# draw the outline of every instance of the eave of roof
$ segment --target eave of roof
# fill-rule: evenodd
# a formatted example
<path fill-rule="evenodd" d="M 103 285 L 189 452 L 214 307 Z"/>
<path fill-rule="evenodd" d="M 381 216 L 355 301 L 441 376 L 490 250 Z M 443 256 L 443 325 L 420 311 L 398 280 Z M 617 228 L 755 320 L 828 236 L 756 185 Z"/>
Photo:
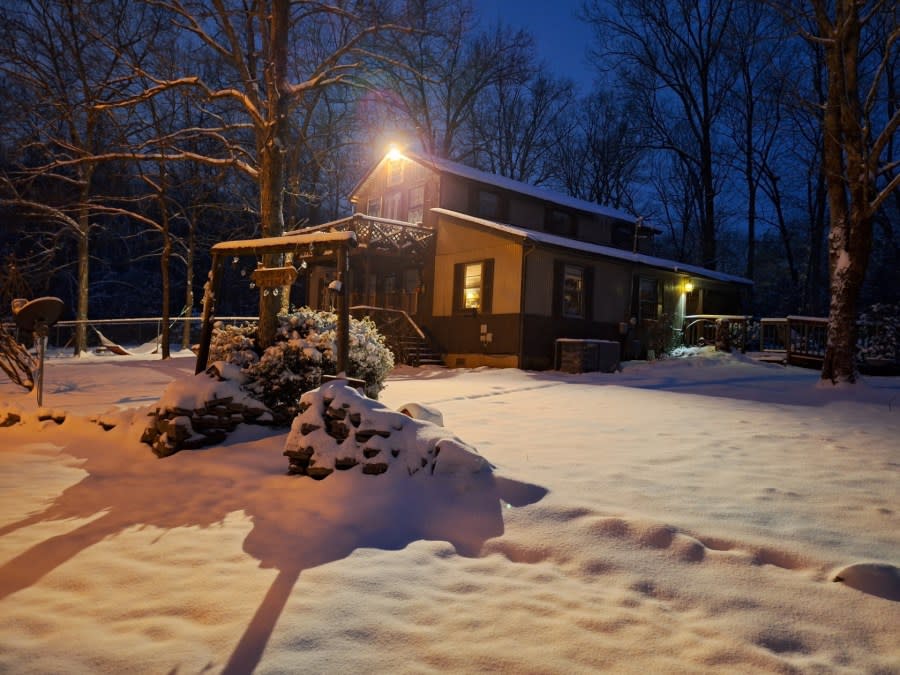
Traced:
<path fill-rule="evenodd" d="M 475 217 L 463 213 L 441 208 L 431 208 L 432 212 L 454 218 L 464 222 L 495 231 L 521 240 L 544 245 L 636 263 L 680 273 L 726 282 L 747 285 L 754 284 L 749 279 L 667 259 L 629 251 L 613 247 L 590 243 Z"/>

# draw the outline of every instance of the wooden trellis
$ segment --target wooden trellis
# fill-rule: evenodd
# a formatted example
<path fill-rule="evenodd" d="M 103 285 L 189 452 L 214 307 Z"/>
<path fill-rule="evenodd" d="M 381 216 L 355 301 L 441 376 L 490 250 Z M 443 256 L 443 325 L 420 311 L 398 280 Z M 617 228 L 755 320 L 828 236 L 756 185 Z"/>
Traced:
<path fill-rule="evenodd" d="M 252 255 L 260 257 L 269 254 L 292 254 L 295 258 L 334 257 L 337 269 L 338 331 L 337 370 L 339 374 L 346 372 L 349 350 L 349 311 L 347 274 L 349 270 L 349 250 L 357 246 L 357 237 L 353 231 L 326 232 L 322 231 L 306 231 L 277 237 L 221 242 L 212 246 L 212 267 L 204 295 L 201 333 L 195 373 L 201 373 L 207 368 L 216 300 L 219 294 L 224 263 L 226 259 L 233 256 Z M 257 269 L 254 273 L 264 286 L 268 284 L 278 285 L 295 276 L 287 267 Z"/>

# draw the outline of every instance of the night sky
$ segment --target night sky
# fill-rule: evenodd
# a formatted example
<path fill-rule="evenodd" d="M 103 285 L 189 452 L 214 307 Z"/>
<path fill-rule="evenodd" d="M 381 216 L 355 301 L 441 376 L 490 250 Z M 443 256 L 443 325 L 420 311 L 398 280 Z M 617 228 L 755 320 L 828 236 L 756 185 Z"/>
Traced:
<path fill-rule="evenodd" d="M 477 6 L 486 20 L 491 21 L 501 18 L 506 23 L 529 30 L 535 37 L 539 57 L 546 61 L 555 74 L 567 76 L 579 83 L 584 91 L 588 88 L 593 77 L 591 69 L 585 64 L 585 52 L 592 35 L 590 28 L 575 16 L 583 0 L 557 0 L 553 3 L 546 0 L 478 0 Z"/>

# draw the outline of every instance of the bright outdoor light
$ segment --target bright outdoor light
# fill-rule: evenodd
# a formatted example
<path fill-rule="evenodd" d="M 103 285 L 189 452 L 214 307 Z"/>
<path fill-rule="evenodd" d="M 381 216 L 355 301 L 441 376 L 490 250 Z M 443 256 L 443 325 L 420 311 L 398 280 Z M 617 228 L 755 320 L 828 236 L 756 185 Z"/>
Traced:
<path fill-rule="evenodd" d="M 403 156 L 402 153 L 396 145 L 392 144 L 389 148 L 387 155 L 387 158 L 392 161 L 400 160 Z"/>
<path fill-rule="evenodd" d="M 684 283 L 684 291 L 685 293 L 689 293 L 693 291 L 694 289 L 694 284 L 690 279 L 686 279 Z"/>

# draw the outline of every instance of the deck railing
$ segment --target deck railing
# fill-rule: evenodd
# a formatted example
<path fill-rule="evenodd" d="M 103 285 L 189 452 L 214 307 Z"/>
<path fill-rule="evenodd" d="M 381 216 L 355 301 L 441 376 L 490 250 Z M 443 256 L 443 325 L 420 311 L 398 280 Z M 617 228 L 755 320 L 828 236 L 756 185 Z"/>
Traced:
<path fill-rule="evenodd" d="M 751 317 L 744 315 L 703 314 L 697 315 L 688 315 L 684 317 L 682 333 L 684 345 L 691 346 L 714 345 L 716 341 L 717 321 L 728 321 L 732 346 L 746 352 L 747 344 L 748 325 Z"/>

